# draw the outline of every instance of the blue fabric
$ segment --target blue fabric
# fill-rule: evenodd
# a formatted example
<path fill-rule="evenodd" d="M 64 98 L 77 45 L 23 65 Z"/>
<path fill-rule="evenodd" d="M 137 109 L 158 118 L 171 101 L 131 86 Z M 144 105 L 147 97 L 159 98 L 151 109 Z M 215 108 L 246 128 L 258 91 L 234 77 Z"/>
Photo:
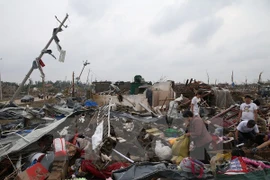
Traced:
<path fill-rule="evenodd" d="M 37 159 L 36 159 L 32 162 L 31 163 L 30 167 L 36 164 L 37 163 Z"/>
<path fill-rule="evenodd" d="M 93 101 L 88 100 L 83 104 L 88 107 L 98 106 L 98 104 L 97 103 Z"/>
<path fill-rule="evenodd" d="M 63 114 L 59 115 L 55 115 L 55 119 L 59 120 L 65 117 L 67 117 Z"/>

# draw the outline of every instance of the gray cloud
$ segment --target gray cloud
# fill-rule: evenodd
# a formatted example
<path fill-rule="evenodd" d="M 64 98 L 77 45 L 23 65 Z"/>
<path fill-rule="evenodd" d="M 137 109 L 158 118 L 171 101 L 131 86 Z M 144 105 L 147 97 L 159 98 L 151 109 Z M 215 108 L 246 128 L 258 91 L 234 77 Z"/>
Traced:
<path fill-rule="evenodd" d="M 78 15 L 88 19 L 89 20 L 94 21 L 92 20 L 97 20 L 101 18 L 105 15 L 105 13 L 110 6 L 111 5 L 113 4 L 112 0 L 74 0 L 70 0 L 69 3 L 69 8 L 73 10 Z"/>
<path fill-rule="evenodd" d="M 205 21 L 199 23 L 195 29 L 191 32 L 188 38 L 188 41 L 195 44 L 200 45 L 202 45 L 206 43 L 218 30 L 223 24 L 223 19 L 221 18 L 212 18 Z"/>
<path fill-rule="evenodd" d="M 247 37 L 241 38 L 232 42 L 228 42 L 227 44 L 223 44 L 223 49 L 222 47 L 218 47 L 218 49 L 217 53 L 225 54 L 227 52 L 231 52 L 228 54 L 226 54 L 228 64 L 229 63 L 231 63 L 235 65 L 240 65 L 244 63 L 247 64 L 251 62 L 251 61 L 255 61 L 259 63 L 263 63 L 265 61 L 270 60 L 270 41 L 268 41 L 266 37 L 268 37 L 270 31 L 265 31 L 267 32 L 259 32 L 254 34 Z"/>
<path fill-rule="evenodd" d="M 105 0 L 95 1 L 69 1 L 63 0 L 55 1 L 51 0 L 38 2 L 34 0 L 25 1 L 13 0 L 12 2 L 6 1 L 0 1 L 0 17 L 2 17 L 0 33 L 0 55 L 3 59 L 0 63 L 0 71 L 4 81 L 11 81 L 20 82 L 29 69 L 32 62 L 46 44 L 52 33 L 52 29 L 59 24 L 54 18 L 56 14 L 61 20 L 66 13 L 70 13 L 70 20 L 66 23 L 70 26 L 59 34 L 60 43 L 67 52 L 65 63 L 61 63 L 48 56 L 44 56 L 46 80 L 64 80 L 66 76 L 69 81 L 74 70 L 76 77 L 80 73 L 83 61 L 87 60 L 91 62 L 82 75 L 81 79 L 85 83 L 88 69 L 90 69 L 94 79 L 115 81 L 120 80 L 131 80 L 137 74 L 141 74 L 146 80 L 157 81 L 162 75 L 179 82 L 191 77 L 201 80 L 206 81 L 206 69 L 209 73 L 211 82 L 217 79 L 221 82 L 230 81 L 231 70 L 235 71 L 235 79 L 239 82 L 243 82 L 246 75 L 249 79 L 257 78 L 259 72 L 264 71 L 263 77 L 270 77 L 270 72 L 266 71 L 270 64 L 269 57 L 270 35 L 269 12 L 268 0 L 255 3 L 251 0 L 223 1 L 210 0 L 196 1 L 166 1 L 162 0 L 136 1 L 109 1 Z M 39 72 L 36 70 L 31 77 L 34 81 L 41 80 Z M 55 55 L 59 54 L 53 42 L 50 47 Z"/>
<path fill-rule="evenodd" d="M 178 28 L 184 24 L 188 22 L 199 20 L 201 20 L 207 17 L 215 15 L 216 12 L 229 5 L 231 5 L 231 0 L 226 1 L 222 0 L 214 0 L 216 1 L 208 0 L 200 1 L 194 0 L 190 0 L 183 3 L 179 1 L 177 1 L 163 10 L 158 18 L 157 22 L 152 26 L 152 30 L 155 34 L 159 34 L 168 33 Z"/>

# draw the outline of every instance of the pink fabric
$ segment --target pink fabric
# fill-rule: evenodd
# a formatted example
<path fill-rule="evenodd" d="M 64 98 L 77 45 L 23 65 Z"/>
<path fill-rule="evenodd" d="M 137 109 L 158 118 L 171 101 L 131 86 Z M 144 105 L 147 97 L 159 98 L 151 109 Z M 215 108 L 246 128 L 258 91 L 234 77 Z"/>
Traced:
<path fill-rule="evenodd" d="M 225 175 L 226 174 L 233 172 L 239 172 L 244 173 L 248 172 L 247 166 L 246 164 L 242 158 L 243 157 L 237 157 L 233 156 L 230 163 L 230 168 L 226 171 Z"/>
<path fill-rule="evenodd" d="M 254 166 L 260 167 L 264 169 L 265 168 L 270 168 L 270 166 L 263 163 L 264 162 L 257 161 L 244 157 L 242 157 L 243 161 L 247 164 L 256 165 Z"/>

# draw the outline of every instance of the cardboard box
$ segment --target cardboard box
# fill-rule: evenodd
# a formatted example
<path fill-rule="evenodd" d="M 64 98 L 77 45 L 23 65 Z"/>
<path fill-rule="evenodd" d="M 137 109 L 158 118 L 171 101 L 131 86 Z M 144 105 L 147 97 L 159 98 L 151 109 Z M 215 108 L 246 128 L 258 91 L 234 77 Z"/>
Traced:
<path fill-rule="evenodd" d="M 43 167 L 40 163 L 36 163 L 36 164 L 30 167 L 21 173 L 18 174 L 16 178 L 16 180 L 45 180 L 49 175 L 49 173 L 47 169 Z"/>

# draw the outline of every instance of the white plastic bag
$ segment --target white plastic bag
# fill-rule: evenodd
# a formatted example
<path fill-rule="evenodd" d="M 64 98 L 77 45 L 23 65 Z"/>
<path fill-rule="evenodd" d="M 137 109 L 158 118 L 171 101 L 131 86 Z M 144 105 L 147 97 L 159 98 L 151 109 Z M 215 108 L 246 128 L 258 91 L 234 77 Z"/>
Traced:
<path fill-rule="evenodd" d="M 92 149 L 95 151 L 97 147 L 101 144 L 103 135 L 103 120 L 97 127 L 93 136 L 92 137 Z"/>
<path fill-rule="evenodd" d="M 156 142 L 155 153 L 159 158 L 161 160 L 170 160 L 172 155 L 172 149 L 168 146 L 164 146 L 166 145 L 162 144 L 160 140 L 157 140 Z"/>

